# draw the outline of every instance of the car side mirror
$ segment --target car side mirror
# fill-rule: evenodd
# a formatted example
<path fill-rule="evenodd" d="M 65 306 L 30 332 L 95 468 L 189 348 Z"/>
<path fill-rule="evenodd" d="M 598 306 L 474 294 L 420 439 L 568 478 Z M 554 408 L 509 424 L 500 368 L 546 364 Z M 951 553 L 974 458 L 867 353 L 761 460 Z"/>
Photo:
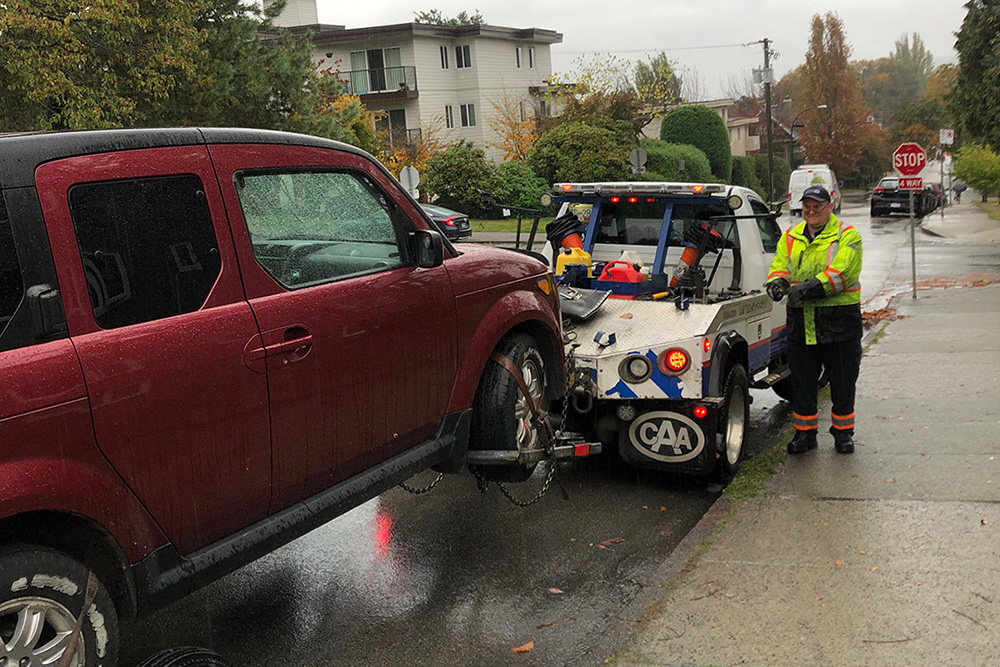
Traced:
<path fill-rule="evenodd" d="M 411 234 L 413 245 L 413 250 L 418 266 L 422 268 L 432 268 L 443 265 L 443 245 L 441 236 L 437 231 L 427 230 L 417 230 Z"/>

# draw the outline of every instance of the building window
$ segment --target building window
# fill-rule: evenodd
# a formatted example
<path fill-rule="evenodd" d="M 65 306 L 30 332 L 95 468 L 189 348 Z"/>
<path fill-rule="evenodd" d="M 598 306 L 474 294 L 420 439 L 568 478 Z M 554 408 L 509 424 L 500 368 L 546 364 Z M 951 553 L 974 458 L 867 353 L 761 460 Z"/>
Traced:
<path fill-rule="evenodd" d="M 363 94 L 377 92 L 393 92 L 402 89 L 405 83 L 405 76 L 401 61 L 400 47 L 390 47 L 390 48 L 351 52 L 350 91 L 354 94 Z"/>
<path fill-rule="evenodd" d="M 521 69 L 522 65 L 522 47 L 515 47 L 515 53 L 516 67 Z"/>
<path fill-rule="evenodd" d="M 449 69 L 449 61 L 448 46 L 440 46 L 440 51 L 441 63 L 442 69 Z"/>
<path fill-rule="evenodd" d="M 455 46 L 456 68 L 472 68 L 471 57 L 471 49 L 470 45 Z"/>
<path fill-rule="evenodd" d="M 452 105 L 445 105 L 445 119 L 447 128 L 454 128 L 455 126 L 454 110 Z"/>
<path fill-rule="evenodd" d="M 540 99 L 538 102 L 538 112 L 539 116 L 546 117 L 550 115 L 550 110 L 548 102 L 544 99 Z"/>
<path fill-rule="evenodd" d="M 529 61 L 529 68 L 535 68 L 535 51 L 534 47 L 529 47 L 528 51 Z"/>
<path fill-rule="evenodd" d="M 462 127 L 471 127 L 476 125 L 475 108 L 474 104 L 470 103 L 471 104 L 464 104 L 460 105 L 461 123 Z"/>

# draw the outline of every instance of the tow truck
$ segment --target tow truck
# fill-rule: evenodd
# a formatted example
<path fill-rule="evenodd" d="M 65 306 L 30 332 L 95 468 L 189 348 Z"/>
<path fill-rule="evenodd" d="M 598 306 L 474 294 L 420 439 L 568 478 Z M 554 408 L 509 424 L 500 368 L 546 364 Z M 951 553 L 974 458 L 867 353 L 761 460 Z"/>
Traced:
<path fill-rule="evenodd" d="M 751 388 L 771 388 L 783 398 L 790 398 L 790 379 L 785 354 L 785 306 L 772 301 L 762 289 L 782 231 L 774 211 L 753 190 L 733 185 L 660 182 L 611 182 L 603 183 L 558 183 L 542 202 L 561 204 L 557 218 L 547 225 L 544 254 L 555 270 L 560 293 L 570 380 L 563 408 L 563 428 L 602 442 L 610 450 L 616 442 L 619 455 L 631 466 L 730 479 L 738 470 L 746 446 Z"/>

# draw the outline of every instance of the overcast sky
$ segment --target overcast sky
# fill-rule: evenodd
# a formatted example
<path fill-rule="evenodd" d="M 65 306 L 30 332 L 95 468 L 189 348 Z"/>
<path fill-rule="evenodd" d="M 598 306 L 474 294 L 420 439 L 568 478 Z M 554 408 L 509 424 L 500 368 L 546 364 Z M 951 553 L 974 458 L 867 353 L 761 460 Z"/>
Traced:
<path fill-rule="evenodd" d="M 554 72 L 571 74 L 576 58 L 596 53 L 611 53 L 630 60 L 640 60 L 664 50 L 684 75 L 685 70 L 695 70 L 709 98 L 720 97 L 728 90 L 749 79 L 751 70 L 763 66 L 762 45 L 743 45 L 769 38 L 779 56 L 772 64 L 777 79 L 804 62 L 812 15 L 834 10 L 843 21 L 854 59 L 873 59 L 891 54 L 895 41 L 904 34 L 918 33 L 935 60 L 935 64 L 956 63 L 955 36 L 965 16 L 964 0 L 840 0 L 831 3 L 814 0 L 656 0 L 641 3 L 605 0 L 410 0 L 317 0 L 318 21 L 352 28 L 411 22 L 415 11 L 439 9 L 445 17 L 478 10 L 487 24 L 518 28 L 543 28 L 563 33 L 563 42 L 552 46 Z"/>

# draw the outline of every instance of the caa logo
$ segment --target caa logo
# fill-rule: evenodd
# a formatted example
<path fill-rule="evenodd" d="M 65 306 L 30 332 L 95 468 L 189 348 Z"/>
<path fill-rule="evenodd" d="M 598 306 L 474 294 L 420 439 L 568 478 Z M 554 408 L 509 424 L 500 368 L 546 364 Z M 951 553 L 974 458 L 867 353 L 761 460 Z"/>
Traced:
<path fill-rule="evenodd" d="M 705 436 L 697 424 L 687 417 L 676 413 L 663 411 L 648 413 L 635 420 L 631 425 L 629 431 L 629 438 L 632 445 L 644 455 L 655 460 L 677 463 L 693 459 L 701 453 L 705 445 Z"/>

